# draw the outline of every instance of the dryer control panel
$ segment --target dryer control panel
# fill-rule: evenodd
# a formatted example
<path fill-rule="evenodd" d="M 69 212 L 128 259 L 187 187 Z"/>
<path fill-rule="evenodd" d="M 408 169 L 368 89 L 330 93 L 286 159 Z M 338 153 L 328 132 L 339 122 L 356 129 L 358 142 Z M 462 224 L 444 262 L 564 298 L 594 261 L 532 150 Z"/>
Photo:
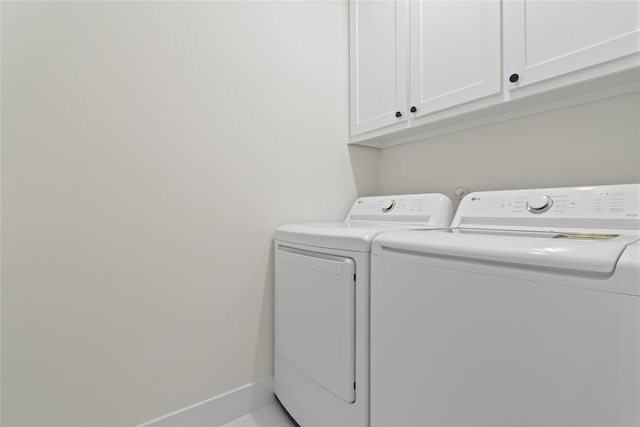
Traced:
<path fill-rule="evenodd" d="M 428 194 L 394 195 L 386 196 L 364 197 L 357 199 L 353 205 L 347 217 L 345 222 L 418 222 L 443 226 L 448 226 L 453 215 L 453 209 L 451 200 L 443 194 L 432 193 Z"/>
<path fill-rule="evenodd" d="M 503 228 L 529 226 L 573 228 L 593 228 L 636 229 L 640 228 L 640 184 L 630 184 L 593 187 L 580 187 L 478 192 L 467 195 L 461 202 L 452 224 L 455 227 L 485 226 L 490 227 L 502 226 Z"/>

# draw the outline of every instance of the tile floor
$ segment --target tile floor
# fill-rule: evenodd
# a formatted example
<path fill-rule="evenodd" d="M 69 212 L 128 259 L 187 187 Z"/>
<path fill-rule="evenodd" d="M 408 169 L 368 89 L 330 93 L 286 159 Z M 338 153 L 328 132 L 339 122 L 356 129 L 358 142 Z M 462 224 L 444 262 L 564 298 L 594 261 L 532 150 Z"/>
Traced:
<path fill-rule="evenodd" d="M 219 427 L 299 427 L 288 415 L 279 403 L 277 402 L 270 405 L 231 421 Z"/>

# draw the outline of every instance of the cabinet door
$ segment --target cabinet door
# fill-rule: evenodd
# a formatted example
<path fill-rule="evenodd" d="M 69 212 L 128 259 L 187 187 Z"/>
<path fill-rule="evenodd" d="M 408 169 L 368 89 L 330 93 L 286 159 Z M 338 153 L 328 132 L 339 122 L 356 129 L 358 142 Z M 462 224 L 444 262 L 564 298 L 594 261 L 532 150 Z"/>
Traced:
<path fill-rule="evenodd" d="M 407 41 L 406 30 L 408 23 L 400 23 L 404 18 L 402 1 L 398 1 L 399 13 L 396 13 L 396 0 L 350 0 L 350 57 L 351 79 L 351 134 L 354 135 L 392 125 L 406 120 L 407 64 Z M 401 116 L 396 118 L 396 112 L 400 112 Z"/>
<path fill-rule="evenodd" d="M 526 85 L 573 72 L 635 53 L 640 50 L 640 3 L 636 0 L 619 1 L 615 0 L 585 0 L 563 1 L 525 0 L 511 0 L 503 3 L 504 20 L 505 78 L 518 73 L 517 87 Z"/>
<path fill-rule="evenodd" d="M 423 0 L 411 0 L 410 7 L 411 106 L 416 107 L 418 116 L 448 108 L 494 94 L 501 92 L 500 75 L 500 2 L 495 0 L 445 1 Z"/>

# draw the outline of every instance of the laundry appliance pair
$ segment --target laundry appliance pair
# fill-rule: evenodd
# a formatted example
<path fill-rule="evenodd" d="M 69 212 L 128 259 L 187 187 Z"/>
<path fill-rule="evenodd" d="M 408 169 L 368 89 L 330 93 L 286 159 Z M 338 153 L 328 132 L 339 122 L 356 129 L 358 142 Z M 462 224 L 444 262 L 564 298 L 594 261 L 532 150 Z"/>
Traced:
<path fill-rule="evenodd" d="M 370 279 L 362 287 L 363 301 L 352 300 L 325 285 L 323 276 L 332 277 L 344 269 L 322 269 L 287 257 L 288 238 L 284 226 L 276 233 L 276 299 L 275 392 L 287 410 L 303 426 L 325 425 L 390 426 L 640 426 L 640 184 L 591 187 L 501 191 L 472 193 L 463 199 L 448 229 L 385 229 L 371 240 L 371 254 L 354 260 L 356 266 L 370 261 Z M 344 361 L 343 371 L 328 366 L 338 353 L 353 351 L 357 355 L 352 366 Z M 335 306 L 355 307 L 355 316 L 363 315 L 353 329 Z M 341 256 L 325 254 L 331 243 L 317 241 L 305 249 L 312 253 L 353 259 L 344 251 Z M 353 394 L 346 394 L 350 378 L 357 378 Z M 339 339 L 334 335 L 341 325 L 348 325 Z M 339 393 L 328 378 L 343 384 Z M 303 306 L 292 307 L 301 299 L 306 301 Z M 309 253 L 297 252 L 299 256 L 312 258 Z M 310 281 L 305 270 L 314 271 Z M 321 299 L 316 292 L 327 292 Z"/>

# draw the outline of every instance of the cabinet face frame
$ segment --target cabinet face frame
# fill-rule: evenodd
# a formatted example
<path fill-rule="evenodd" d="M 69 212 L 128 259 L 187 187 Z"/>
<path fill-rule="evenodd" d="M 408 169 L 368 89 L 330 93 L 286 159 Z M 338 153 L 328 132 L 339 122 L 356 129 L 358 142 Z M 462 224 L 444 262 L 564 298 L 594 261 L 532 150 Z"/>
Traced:
<path fill-rule="evenodd" d="M 408 76 L 408 0 L 349 0 L 350 72 L 350 112 L 351 136 L 356 135 L 389 126 L 406 123 L 408 115 L 407 106 Z M 390 16 L 385 16 L 386 20 L 377 22 L 378 29 L 382 28 L 388 33 L 393 35 L 393 42 L 390 49 L 383 51 L 378 50 L 375 54 L 380 55 L 381 61 L 393 61 L 393 74 L 383 86 L 388 91 L 392 91 L 393 95 L 385 100 L 378 99 L 385 107 L 377 114 L 367 117 L 362 117 L 363 112 L 360 106 L 363 96 L 376 97 L 376 93 L 366 93 L 365 83 L 368 83 L 368 90 L 376 86 L 364 81 L 366 77 L 361 72 L 360 63 L 366 53 L 362 47 L 363 29 L 360 23 L 361 9 L 363 5 L 367 7 L 393 9 L 394 13 Z M 400 112 L 401 116 L 396 118 L 396 112 Z M 367 60 L 371 62 L 370 56 Z"/>
<path fill-rule="evenodd" d="M 609 8 L 613 5 L 625 5 L 631 8 L 635 7 L 636 25 L 635 30 L 624 32 L 608 39 L 594 42 L 575 49 L 556 54 L 544 60 L 534 61 L 530 52 L 532 37 L 526 32 L 533 27 L 528 20 L 531 14 L 529 5 L 541 0 L 505 0 L 503 4 L 504 52 L 504 71 L 505 75 L 504 84 L 507 91 L 571 73 L 637 53 L 640 45 L 640 2 L 628 0 L 618 1 L 589 0 L 571 2 L 573 7 L 577 7 L 582 3 L 592 6 L 600 4 Z M 538 37 L 538 41 L 544 37 L 549 38 L 544 42 L 553 46 L 553 32 L 546 32 Z M 509 82 L 508 76 L 512 74 L 518 74 L 518 79 L 516 83 Z M 546 4 L 553 7 L 553 1 Z M 569 29 L 572 23 L 567 23 Z"/>
<path fill-rule="evenodd" d="M 410 78 L 411 105 L 417 108 L 414 118 L 500 93 L 502 89 L 501 78 L 501 9 L 499 0 L 440 1 L 418 0 L 410 0 Z M 431 30 L 428 23 L 424 22 L 425 13 L 435 17 L 436 25 L 444 24 L 443 31 L 449 31 L 460 41 L 455 45 L 463 52 L 457 58 L 453 55 L 449 56 L 445 49 L 450 49 L 451 43 L 444 43 L 442 38 L 433 38 L 425 41 L 424 32 Z M 435 73 L 440 73 L 441 83 L 449 88 L 444 91 L 435 91 L 429 88 L 428 76 Z M 471 64 L 464 62 L 467 58 L 477 53 L 481 60 Z M 429 51 L 434 52 L 439 59 L 434 65 L 430 65 Z M 476 26 L 469 31 L 464 24 L 473 19 Z M 480 28 L 480 35 L 473 32 L 475 28 Z M 460 12 L 469 12 L 465 16 Z M 452 22 L 452 18 L 461 20 Z M 434 70 L 437 66 L 441 70 Z M 474 49 L 480 45 L 479 50 Z"/>

